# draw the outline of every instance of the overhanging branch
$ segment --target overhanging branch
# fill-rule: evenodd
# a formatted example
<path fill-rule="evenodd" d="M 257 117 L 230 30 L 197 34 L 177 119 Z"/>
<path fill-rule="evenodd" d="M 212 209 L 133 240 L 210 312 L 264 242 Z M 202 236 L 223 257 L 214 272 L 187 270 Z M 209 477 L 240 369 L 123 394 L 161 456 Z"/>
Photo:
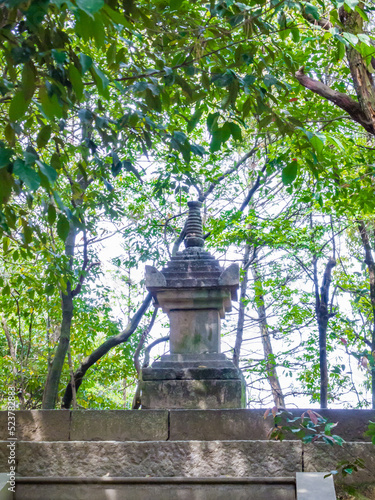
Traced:
<path fill-rule="evenodd" d="M 373 124 L 369 121 L 364 112 L 363 112 L 359 103 L 346 94 L 333 90 L 328 86 L 317 80 L 315 80 L 304 73 L 304 67 L 302 67 L 294 74 L 299 83 L 306 88 L 328 100 L 348 113 L 352 119 L 358 123 L 368 132 L 375 135 L 375 130 Z"/>

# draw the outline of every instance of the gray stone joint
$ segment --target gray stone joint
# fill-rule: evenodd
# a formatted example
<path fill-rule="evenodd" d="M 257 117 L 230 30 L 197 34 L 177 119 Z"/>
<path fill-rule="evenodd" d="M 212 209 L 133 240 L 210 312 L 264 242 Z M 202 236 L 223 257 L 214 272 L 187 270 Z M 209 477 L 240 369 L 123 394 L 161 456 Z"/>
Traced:
<path fill-rule="evenodd" d="M 202 220 L 200 212 L 201 206 L 202 208 L 202 203 L 198 201 L 188 201 L 189 213 L 188 218 L 186 224 L 186 234 L 184 242 L 186 248 L 195 247 L 204 247 L 203 231 Z"/>

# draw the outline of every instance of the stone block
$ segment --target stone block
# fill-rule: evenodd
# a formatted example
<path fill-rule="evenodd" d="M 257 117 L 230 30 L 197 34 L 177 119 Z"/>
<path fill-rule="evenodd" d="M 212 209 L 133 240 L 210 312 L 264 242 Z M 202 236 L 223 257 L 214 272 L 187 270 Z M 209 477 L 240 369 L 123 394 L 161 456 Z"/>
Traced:
<path fill-rule="evenodd" d="M 66 410 L 18 410 L 15 412 L 16 424 L 16 438 L 19 440 L 60 441 L 65 441 L 69 440 L 70 411 Z M 4 440 L 8 438 L 7 423 L 7 412 L 3 411 L 1 414 L 0 439 Z"/>
<path fill-rule="evenodd" d="M 267 440 L 269 431 L 272 426 L 272 422 L 264 419 L 264 410 L 228 409 L 218 410 L 170 410 L 170 440 L 206 440 L 208 441 L 221 439 L 226 440 Z"/>
<path fill-rule="evenodd" d="M 5 473 L 9 472 L 9 466 L 8 462 L 9 452 L 7 445 L 10 443 L 6 441 L 0 441 L 0 473 Z"/>
<path fill-rule="evenodd" d="M 144 381 L 153 380 L 170 380 L 193 379 L 197 380 L 212 379 L 220 380 L 235 379 L 239 377 L 239 371 L 234 367 L 226 367 L 218 368 L 212 367 L 198 368 L 194 367 L 190 368 L 186 368 L 179 366 L 172 368 L 154 368 L 154 364 L 153 367 L 142 369 L 142 378 Z"/>
<path fill-rule="evenodd" d="M 169 312 L 170 328 L 171 332 L 170 337 L 170 350 L 172 354 L 205 353 L 215 353 L 220 352 L 220 322 L 219 311 L 214 309 L 201 309 L 197 310 L 172 310 Z"/>
<path fill-rule="evenodd" d="M 79 441 L 63 442 L 34 442 L 18 442 L 18 473 L 22 476 L 49 476 L 56 477 L 67 476 L 100 477 L 108 475 L 114 477 L 223 477 L 290 477 L 302 469 L 302 443 L 294 441 L 284 442 L 258 441 L 208 441 L 122 442 L 83 442 Z"/>
<path fill-rule="evenodd" d="M 95 410 L 81 411 L 72 411 L 71 423 L 70 440 L 75 441 L 81 440 L 88 441 L 162 441 L 168 440 L 168 412 L 163 410 L 144 411 L 130 410 L 111 410 L 105 411 Z"/>
<path fill-rule="evenodd" d="M 363 459 L 366 467 L 344 478 L 340 475 L 335 476 L 335 481 L 339 483 L 354 484 L 366 483 L 375 484 L 375 447 L 372 443 L 358 442 L 345 443 L 343 446 L 332 446 L 324 443 L 316 442 L 317 443 L 303 445 L 304 471 L 309 472 L 318 472 L 336 470 L 338 462 L 345 460 L 352 462 L 357 457 Z"/>
<path fill-rule="evenodd" d="M 216 380 L 212 379 L 198 380 L 186 380 L 143 381 L 142 386 L 142 394 L 141 396 L 142 408 L 151 409 L 197 408 L 201 409 L 214 408 L 237 408 L 241 407 L 242 383 L 240 379 L 232 380 Z"/>

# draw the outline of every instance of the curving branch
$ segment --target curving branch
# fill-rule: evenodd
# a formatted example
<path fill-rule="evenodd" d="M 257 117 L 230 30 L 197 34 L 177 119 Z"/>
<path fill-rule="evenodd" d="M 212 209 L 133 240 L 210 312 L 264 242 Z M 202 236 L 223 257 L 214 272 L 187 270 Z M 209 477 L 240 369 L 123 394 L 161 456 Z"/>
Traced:
<path fill-rule="evenodd" d="M 304 73 L 304 67 L 302 67 L 294 74 L 299 83 L 306 88 L 328 100 L 348 113 L 352 119 L 361 125 L 365 130 L 375 136 L 375 128 L 373 123 L 368 118 L 362 109 L 359 103 L 346 94 L 333 90 L 328 86 L 317 80 L 315 80 Z"/>
<path fill-rule="evenodd" d="M 145 299 L 124 330 L 119 334 L 108 339 L 87 357 L 84 360 L 78 370 L 74 371 L 74 381 L 76 392 L 78 390 L 88 369 L 106 354 L 114 347 L 127 341 L 137 328 L 144 314 L 150 305 L 152 298 L 151 293 L 148 293 Z M 66 388 L 61 407 L 64 409 L 69 409 L 71 405 L 73 396 L 72 384 L 69 382 Z"/>

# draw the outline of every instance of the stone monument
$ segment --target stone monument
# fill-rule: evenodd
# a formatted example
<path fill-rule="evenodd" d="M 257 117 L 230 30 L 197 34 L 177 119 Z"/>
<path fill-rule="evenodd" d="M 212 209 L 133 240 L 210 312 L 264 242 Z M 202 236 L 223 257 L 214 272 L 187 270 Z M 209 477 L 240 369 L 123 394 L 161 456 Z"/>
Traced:
<path fill-rule="evenodd" d="M 239 283 L 239 269 L 236 263 L 223 270 L 217 260 L 204 249 L 202 222 L 200 211 L 202 204 L 197 201 L 188 202 L 189 213 L 185 228 L 185 250 L 176 254 L 161 272 L 150 266 L 146 266 L 146 288 L 152 293 L 155 306 L 159 306 L 168 315 L 170 323 L 170 355 L 165 355 L 142 371 L 141 401 L 142 408 L 153 409 L 171 409 L 176 408 L 193 409 L 238 408 L 245 407 L 245 390 L 240 371 L 220 350 L 220 321 L 231 308 L 231 300 L 235 300 Z"/>

